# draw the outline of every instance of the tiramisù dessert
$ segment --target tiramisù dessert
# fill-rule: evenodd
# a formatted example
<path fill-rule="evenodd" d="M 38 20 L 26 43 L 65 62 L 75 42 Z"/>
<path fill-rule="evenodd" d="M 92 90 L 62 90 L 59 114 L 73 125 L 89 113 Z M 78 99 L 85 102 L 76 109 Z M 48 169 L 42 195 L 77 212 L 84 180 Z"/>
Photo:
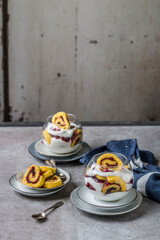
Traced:
<path fill-rule="evenodd" d="M 74 152 L 80 148 L 82 140 L 82 127 L 80 123 L 73 114 L 68 114 L 64 112 L 59 112 L 52 116 L 49 116 L 43 127 L 42 133 L 43 137 L 43 142 L 49 149 L 51 151 L 55 153 L 67 153 Z"/>
<path fill-rule="evenodd" d="M 98 199 L 108 201 L 115 201 L 120 199 L 126 196 L 131 188 L 132 188 L 133 182 L 133 172 L 129 162 L 126 157 L 118 153 L 99 153 L 94 156 L 89 163 L 86 169 L 85 174 L 85 184 L 89 191 Z"/>

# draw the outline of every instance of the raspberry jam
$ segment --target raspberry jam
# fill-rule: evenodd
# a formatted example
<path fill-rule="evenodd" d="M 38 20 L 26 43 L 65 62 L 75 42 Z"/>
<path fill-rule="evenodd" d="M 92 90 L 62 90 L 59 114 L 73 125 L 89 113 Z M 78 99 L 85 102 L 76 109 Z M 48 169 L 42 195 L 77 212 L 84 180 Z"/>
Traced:
<path fill-rule="evenodd" d="M 62 137 L 62 139 L 61 137 L 62 141 L 69 142 L 70 140 L 70 138 L 68 138 Z"/>
<path fill-rule="evenodd" d="M 86 185 L 89 189 L 96 191 L 96 190 L 88 181 Z"/>
<path fill-rule="evenodd" d="M 58 128 L 51 128 L 51 130 L 56 131 L 60 131 L 60 129 Z"/>
<path fill-rule="evenodd" d="M 106 168 L 101 168 L 101 171 L 104 172 L 113 172 L 113 170 Z"/>
<path fill-rule="evenodd" d="M 131 179 L 130 182 L 130 184 L 133 184 L 133 179 Z"/>

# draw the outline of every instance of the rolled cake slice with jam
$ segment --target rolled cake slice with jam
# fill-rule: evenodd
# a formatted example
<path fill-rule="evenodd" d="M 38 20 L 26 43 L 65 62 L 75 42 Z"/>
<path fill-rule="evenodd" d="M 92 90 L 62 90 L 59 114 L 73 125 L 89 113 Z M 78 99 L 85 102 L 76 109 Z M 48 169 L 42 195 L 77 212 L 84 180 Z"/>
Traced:
<path fill-rule="evenodd" d="M 77 144 L 82 142 L 82 129 L 76 129 L 73 133 L 71 140 L 71 147 L 73 147 Z"/>
<path fill-rule="evenodd" d="M 112 166 L 115 171 L 115 169 L 119 169 L 117 168 L 123 166 L 123 164 L 122 160 L 115 155 L 110 153 L 108 153 L 101 155 L 97 160 L 97 164 L 102 166 L 102 170 L 103 170 L 110 168 L 111 170 Z"/>
<path fill-rule="evenodd" d="M 53 176 L 52 176 L 46 179 L 43 186 L 45 188 L 52 188 L 62 186 L 62 180 L 60 179 L 61 178 L 56 175 L 55 175 Z"/>
<path fill-rule="evenodd" d="M 52 118 L 52 123 L 55 124 L 60 128 L 64 129 L 68 129 L 70 128 L 70 124 L 67 113 L 63 112 L 59 112 L 55 114 Z"/>
<path fill-rule="evenodd" d="M 47 166 L 40 166 L 40 168 L 42 171 L 44 173 L 50 170 L 53 172 L 54 175 L 56 172 L 56 168 L 51 167 Z"/>
<path fill-rule="evenodd" d="M 107 194 L 117 192 L 125 192 L 126 190 L 126 185 L 124 181 L 121 177 L 115 176 L 108 176 L 104 182 L 102 189 L 102 193 L 105 194 Z"/>
<path fill-rule="evenodd" d="M 30 187 L 38 188 L 43 186 L 45 179 L 43 175 L 41 174 L 43 174 L 41 168 L 36 165 L 31 165 L 26 172 L 23 178 L 22 183 Z"/>

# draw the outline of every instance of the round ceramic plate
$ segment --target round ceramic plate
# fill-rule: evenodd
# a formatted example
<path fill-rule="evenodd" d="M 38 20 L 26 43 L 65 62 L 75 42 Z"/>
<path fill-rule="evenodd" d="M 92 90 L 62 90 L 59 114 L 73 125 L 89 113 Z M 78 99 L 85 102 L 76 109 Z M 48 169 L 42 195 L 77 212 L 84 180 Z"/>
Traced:
<path fill-rule="evenodd" d="M 132 188 L 125 197 L 121 199 L 118 201 L 106 202 L 108 201 L 102 201 L 95 198 L 87 188 L 85 185 L 84 185 L 80 187 L 77 192 L 79 198 L 86 203 L 90 204 L 91 205 L 96 207 L 111 208 L 117 208 L 119 207 L 126 206 L 135 200 L 137 196 L 137 194 L 136 190 Z"/>
<path fill-rule="evenodd" d="M 79 144 L 76 150 L 74 151 L 73 152 L 60 154 L 61 153 L 55 153 L 51 151 L 50 150 L 44 143 L 42 138 L 41 140 L 37 141 L 35 144 L 35 150 L 39 153 L 47 156 L 60 157 L 64 157 L 73 155 L 79 152 L 82 148 L 82 144 Z"/>
<path fill-rule="evenodd" d="M 82 142 L 82 147 L 80 151 L 79 152 L 72 155 L 71 156 L 59 157 L 54 156 L 54 161 L 55 159 L 56 163 L 62 163 L 74 161 L 79 159 L 83 157 L 83 155 L 87 153 L 89 150 L 90 152 L 90 147 L 86 142 Z M 49 155 L 40 154 L 40 153 L 36 151 L 35 146 L 35 145 L 39 140 L 34 142 L 29 146 L 28 150 L 30 153 L 30 154 L 39 159 L 44 161 L 47 160 L 51 159 L 53 156 L 54 155 L 47 156 Z"/>
<path fill-rule="evenodd" d="M 64 170 L 60 168 L 58 168 L 59 172 L 65 175 L 66 176 L 66 180 L 64 182 L 63 180 L 63 185 L 57 187 L 51 188 L 36 188 L 25 185 L 22 183 L 23 178 L 27 170 L 27 169 L 22 170 L 16 174 L 16 180 L 24 186 L 30 189 L 33 189 L 40 192 L 45 191 L 53 191 L 65 186 L 69 181 L 70 179 L 70 175 Z"/>
<path fill-rule="evenodd" d="M 52 190 L 48 189 L 49 190 L 42 191 L 37 188 L 38 189 L 33 189 L 26 186 L 22 184 L 18 181 L 17 182 L 16 175 L 15 173 L 9 180 L 9 183 L 12 188 L 17 192 L 22 194 L 22 195 L 34 197 L 43 197 L 48 196 L 54 194 L 59 191 L 61 191 L 64 187 L 64 185 L 61 187 L 57 189 Z M 69 176 L 69 180 L 70 179 L 70 175 L 65 171 L 63 170 L 64 171 L 66 176 Z"/>
<path fill-rule="evenodd" d="M 43 197 L 48 196 L 54 194 L 59 191 L 63 189 L 63 187 L 58 189 L 54 191 L 45 191 L 41 193 L 38 192 L 34 190 L 29 190 L 28 192 L 27 188 L 22 187 L 22 183 L 21 185 L 16 179 L 16 175 L 14 175 L 10 178 L 9 182 L 10 186 L 17 192 L 21 194 L 26 196 L 37 197 Z M 33 192 L 34 191 L 36 192 Z"/>
<path fill-rule="evenodd" d="M 142 201 L 142 195 L 138 192 L 135 190 L 137 193 L 137 195 L 134 201 L 133 201 L 129 204 L 126 206 L 124 206 L 116 208 L 116 207 L 111 208 L 107 208 L 94 206 L 91 204 L 87 203 L 80 199 L 78 195 L 78 191 L 81 187 L 81 186 L 73 190 L 70 196 L 70 201 L 71 199 L 72 204 L 80 210 L 84 211 L 88 213 L 105 216 L 114 215 L 119 215 L 127 213 L 132 211 L 139 207 Z"/>

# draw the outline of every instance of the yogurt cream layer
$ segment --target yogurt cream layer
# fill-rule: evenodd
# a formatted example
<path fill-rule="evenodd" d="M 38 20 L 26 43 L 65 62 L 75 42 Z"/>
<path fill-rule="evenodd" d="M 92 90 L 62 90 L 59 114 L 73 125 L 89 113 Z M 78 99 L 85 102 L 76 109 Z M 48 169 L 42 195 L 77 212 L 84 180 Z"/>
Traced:
<path fill-rule="evenodd" d="M 123 165 L 119 171 L 113 170 L 113 167 L 112 169 L 108 169 L 107 172 L 102 172 L 100 168 L 102 167 L 95 163 L 93 163 L 91 167 L 86 170 L 86 175 L 91 177 L 94 176 L 98 175 L 103 177 L 114 176 L 118 176 L 122 178 L 126 183 L 130 183 L 133 178 L 133 174 L 132 171 L 131 171 L 124 166 Z"/>
<path fill-rule="evenodd" d="M 75 129 L 77 129 L 81 127 L 79 124 L 71 123 L 71 127 L 70 129 L 66 129 L 58 128 L 56 124 L 49 123 L 46 129 L 51 136 L 56 136 L 68 138 L 71 138 Z"/>
<path fill-rule="evenodd" d="M 79 128 L 80 128 L 80 125 L 77 125 L 74 123 L 71 124 L 71 128 L 67 130 L 66 129 L 62 129 L 58 128 L 55 124 L 49 123 L 46 129 L 48 133 L 49 133 L 51 137 L 51 141 L 50 145 L 49 145 L 52 151 L 57 152 L 68 152 L 75 151 L 79 146 L 79 144 L 72 147 L 71 146 L 72 140 L 74 136 L 74 131 Z M 43 142 L 47 145 L 49 144 L 45 141 Z M 61 149 L 61 150 L 59 149 L 60 147 Z"/>

